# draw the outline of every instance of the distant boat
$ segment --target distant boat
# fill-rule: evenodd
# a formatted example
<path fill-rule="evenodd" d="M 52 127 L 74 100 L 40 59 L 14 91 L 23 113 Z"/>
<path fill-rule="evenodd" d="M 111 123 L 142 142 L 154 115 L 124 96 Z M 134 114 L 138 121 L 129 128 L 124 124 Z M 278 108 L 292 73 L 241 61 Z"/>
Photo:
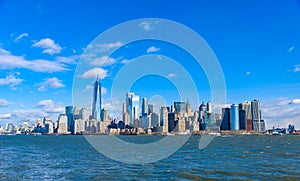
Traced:
<path fill-rule="evenodd" d="M 250 135 L 252 133 L 246 132 L 241 133 L 244 135 Z"/>
<path fill-rule="evenodd" d="M 221 133 L 214 132 L 210 132 L 212 133 L 209 133 L 209 135 L 217 137 L 221 136 Z"/>
<path fill-rule="evenodd" d="M 283 134 L 277 131 L 275 129 L 272 133 L 272 135 L 281 135 Z"/>
<path fill-rule="evenodd" d="M 41 133 L 33 133 L 34 136 L 41 136 L 43 134 Z"/>

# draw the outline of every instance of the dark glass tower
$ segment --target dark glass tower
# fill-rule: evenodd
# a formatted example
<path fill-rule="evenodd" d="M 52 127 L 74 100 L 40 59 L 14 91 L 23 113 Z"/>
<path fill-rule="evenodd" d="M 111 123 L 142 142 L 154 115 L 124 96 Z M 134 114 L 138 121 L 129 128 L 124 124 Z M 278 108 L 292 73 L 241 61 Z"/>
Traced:
<path fill-rule="evenodd" d="M 99 97 L 99 116 L 101 113 L 102 108 L 101 101 L 101 85 L 100 81 L 97 76 L 97 78 L 95 82 L 94 81 L 93 97 L 92 112 L 92 119 L 97 119 L 97 114 L 96 116 L 97 112 L 96 108 L 97 106 L 97 101 Z"/>

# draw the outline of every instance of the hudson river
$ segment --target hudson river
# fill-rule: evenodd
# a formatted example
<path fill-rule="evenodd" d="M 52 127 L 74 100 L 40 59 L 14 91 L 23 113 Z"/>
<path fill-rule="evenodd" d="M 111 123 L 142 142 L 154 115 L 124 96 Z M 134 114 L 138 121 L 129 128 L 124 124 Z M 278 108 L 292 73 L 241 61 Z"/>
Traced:
<path fill-rule="evenodd" d="M 143 180 L 230 180 L 235 179 L 246 180 L 300 180 L 300 136 L 246 136 L 224 137 L 216 137 L 204 150 L 199 150 L 198 147 L 200 136 L 192 136 L 186 144 L 179 150 L 169 157 L 154 163 L 139 165 L 134 165 L 126 164 L 111 160 L 99 153 L 87 142 L 83 136 L 23 136 L 0 136 L 0 180 Z M 123 136 L 124 139 L 140 143 L 144 143 L 159 139 L 159 136 Z"/>

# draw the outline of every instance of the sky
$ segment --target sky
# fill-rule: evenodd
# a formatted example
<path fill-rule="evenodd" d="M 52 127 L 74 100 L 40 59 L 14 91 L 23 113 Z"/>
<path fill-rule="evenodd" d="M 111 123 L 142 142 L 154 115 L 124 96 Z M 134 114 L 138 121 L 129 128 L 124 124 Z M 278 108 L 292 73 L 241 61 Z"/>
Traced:
<path fill-rule="evenodd" d="M 226 83 L 226 105 L 256 99 L 261 101 L 262 117 L 266 122 L 268 128 L 275 126 L 287 127 L 289 123 L 294 125 L 300 130 L 300 1 L 296 0 L 281 1 L 235 0 L 224 1 L 220 0 L 204 1 L 193 0 L 189 1 L 134 0 L 130 1 L 120 0 L 103 1 L 79 0 L 69 1 L 47 0 L 30 0 L 26 1 L 10 0 L 0 0 L 0 125 L 10 122 L 18 124 L 29 119 L 33 121 L 48 116 L 56 120 L 59 114 L 64 112 L 64 106 L 71 105 L 79 99 L 85 100 L 86 106 L 90 105 L 91 86 L 95 78 L 95 73 L 101 71 L 100 77 L 103 88 L 103 106 L 110 110 L 114 107 L 117 113 L 121 108 L 121 103 L 125 101 L 125 92 L 123 98 L 116 99 L 112 97 L 112 86 L 118 72 L 126 65 L 130 65 L 138 56 L 151 55 L 158 57 L 155 61 L 169 57 L 185 68 L 195 82 L 199 97 L 199 101 L 210 101 L 211 93 L 209 81 L 201 66 L 197 65 L 191 55 L 180 48 L 165 42 L 153 40 L 138 41 L 126 45 L 120 40 L 103 43 L 98 50 L 114 48 L 119 49 L 108 57 L 98 55 L 89 62 L 85 62 L 90 46 L 100 34 L 113 27 L 131 20 L 145 18 L 157 18 L 168 19 L 182 24 L 199 34 L 208 44 L 216 56 L 222 69 Z M 171 81 L 185 82 L 177 70 L 166 72 L 165 77 L 152 75 L 142 77 L 132 84 L 129 90 L 143 97 L 169 105 L 178 100 L 178 92 Z M 151 31 L 153 23 L 142 22 L 139 26 L 143 31 Z M 94 66 L 94 72 L 79 72 L 85 65 Z M 185 95 L 182 100 L 188 99 L 193 103 L 194 95 L 191 91 L 189 95 Z M 222 105 L 215 105 L 215 110 L 221 112 Z M 74 88 L 81 80 L 85 80 L 85 84 Z M 147 66 L 143 66 L 142 70 L 147 70 Z M 157 27 L 164 25 L 158 22 Z M 198 107 L 195 102 L 192 108 Z"/>

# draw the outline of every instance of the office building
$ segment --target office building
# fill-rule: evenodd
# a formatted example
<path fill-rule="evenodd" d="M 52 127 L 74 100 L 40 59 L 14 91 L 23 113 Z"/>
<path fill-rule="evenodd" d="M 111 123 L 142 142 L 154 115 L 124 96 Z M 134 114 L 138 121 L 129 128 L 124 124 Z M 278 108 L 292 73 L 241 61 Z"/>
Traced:
<path fill-rule="evenodd" d="M 166 107 L 164 106 L 162 106 L 160 110 L 160 126 L 164 127 L 163 128 L 163 132 L 168 132 L 168 111 Z"/>
<path fill-rule="evenodd" d="M 102 109 L 101 96 L 102 96 L 101 93 L 101 85 L 100 81 L 97 76 L 96 82 L 95 80 L 93 90 L 93 95 L 92 112 L 92 119 L 97 120 L 100 116 L 98 118 L 97 111 L 99 114 Z M 99 99 L 99 109 L 97 109 L 97 102 Z"/>
<path fill-rule="evenodd" d="M 251 106 L 252 118 L 253 130 L 258 131 L 262 131 L 260 120 L 261 119 L 260 110 L 260 102 L 258 100 L 255 100 L 251 101 Z"/>
<path fill-rule="evenodd" d="M 238 107 L 239 108 L 237 104 L 232 104 L 231 107 L 230 114 L 230 118 L 231 130 L 239 130 L 239 111 Z"/>
<path fill-rule="evenodd" d="M 174 104 L 175 112 L 182 113 L 182 114 L 186 113 L 186 103 L 184 102 L 174 102 Z"/>
<path fill-rule="evenodd" d="M 230 130 L 230 108 L 222 108 L 222 120 L 220 128 L 222 130 Z"/>
<path fill-rule="evenodd" d="M 147 98 L 143 98 L 142 101 L 142 113 L 143 117 L 144 115 L 148 115 L 148 99 Z"/>
<path fill-rule="evenodd" d="M 67 134 L 68 132 L 67 128 L 68 120 L 67 115 L 65 114 L 60 114 L 58 118 L 58 124 L 57 133 L 60 134 Z"/>

